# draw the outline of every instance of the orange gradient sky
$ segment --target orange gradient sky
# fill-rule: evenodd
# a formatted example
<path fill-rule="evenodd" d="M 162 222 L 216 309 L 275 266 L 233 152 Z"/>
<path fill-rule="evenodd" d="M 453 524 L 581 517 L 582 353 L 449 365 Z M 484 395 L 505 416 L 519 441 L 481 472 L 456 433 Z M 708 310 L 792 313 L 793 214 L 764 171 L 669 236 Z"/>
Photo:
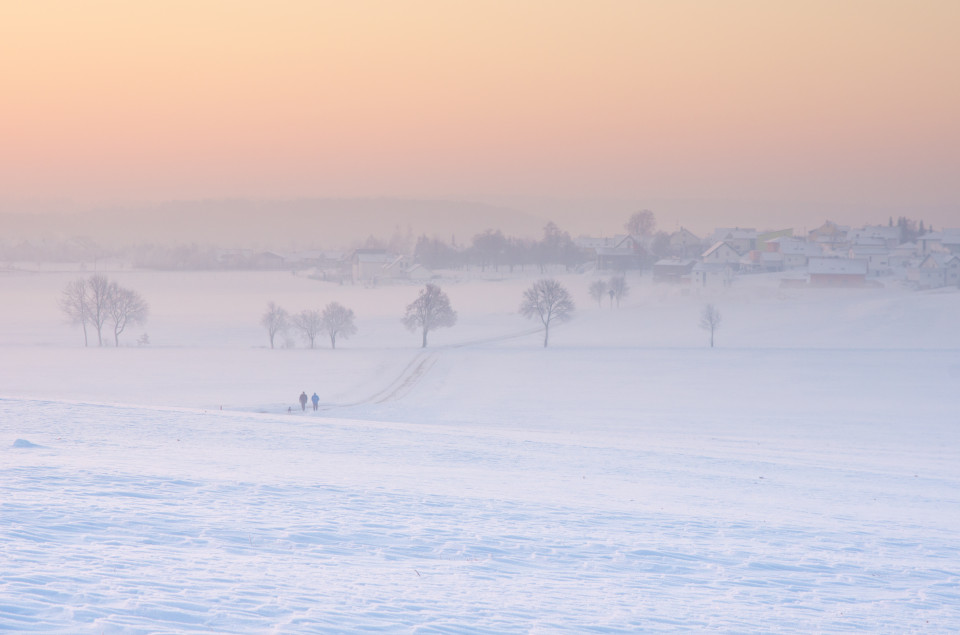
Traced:
<path fill-rule="evenodd" d="M 960 209 L 960 6 L 957 0 L 652 1 L 292 1 L 36 2 L 0 4 L 0 201 L 18 201 L 61 199 L 91 203 L 225 197 L 392 196 L 490 200 L 522 197 L 800 201 L 855 207 L 908 206 Z"/>

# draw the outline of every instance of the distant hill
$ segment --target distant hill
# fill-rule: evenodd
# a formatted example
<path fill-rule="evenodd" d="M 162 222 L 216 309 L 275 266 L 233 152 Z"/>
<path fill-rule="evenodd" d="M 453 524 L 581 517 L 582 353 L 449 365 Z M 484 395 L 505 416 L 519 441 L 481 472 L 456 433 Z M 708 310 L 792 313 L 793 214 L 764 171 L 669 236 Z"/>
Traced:
<path fill-rule="evenodd" d="M 370 236 L 386 241 L 395 235 L 414 238 L 423 234 L 467 245 L 474 235 L 492 227 L 510 235 L 540 237 L 545 221 L 536 215 L 502 206 L 460 201 L 386 199 L 327 199 L 259 200 L 238 199 L 166 202 L 148 206 L 106 209 L 66 214 L 0 214 L 1 237 L 8 241 L 89 239 L 106 247 L 144 243 L 175 244 L 194 243 L 226 247 L 345 249 L 360 243 Z"/>

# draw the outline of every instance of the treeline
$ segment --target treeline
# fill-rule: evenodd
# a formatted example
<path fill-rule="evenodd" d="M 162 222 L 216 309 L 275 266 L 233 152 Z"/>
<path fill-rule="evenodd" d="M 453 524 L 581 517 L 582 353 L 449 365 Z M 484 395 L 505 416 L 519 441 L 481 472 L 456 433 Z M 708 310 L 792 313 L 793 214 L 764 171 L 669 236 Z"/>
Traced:
<path fill-rule="evenodd" d="M 523 270 L 527 267 L 538 267 L 542 274 L 548 266 L 559 265 L 569 270 L 590 260 L 591 255 L 576 245 L 568 233 L 559 229 L 552 221 L 544 227 L 542 238 L 538 240 L 506 236 L 499 230 L 490 229 L 474 236 L 470 245 L 464 248 L 458 248 L 439 239 L 422 236 L 416 242 L 413 255 L 415 261 L 430 269 L 453 269 L 477 266 L 484 270 L 491 268 L 496 271 L 503 267 L 512 272 L 516 269 Z"/>

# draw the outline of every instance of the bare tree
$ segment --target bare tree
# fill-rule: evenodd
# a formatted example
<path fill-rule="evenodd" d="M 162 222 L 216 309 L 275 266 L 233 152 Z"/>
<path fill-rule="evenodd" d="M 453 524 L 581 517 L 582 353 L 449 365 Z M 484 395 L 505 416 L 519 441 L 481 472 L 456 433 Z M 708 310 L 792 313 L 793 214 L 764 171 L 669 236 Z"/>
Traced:
<path fill-rule="evenodd" d="M 61 309 L 74 324 L 80 324 L 83 330 L 84 338 L 84 346 L 88 347 L 88 338 L 87 325 L 91 318 L 87 285 L 87 281 L 82 277 L 70 282 L 62 292 L 59 304 Z"/>
<path fill-rule="evenodd" d="M 648 236 L 653 233 L 656 226 L 656 221 L 653 212 L 647 209 L 632 214 L 625 225 L 625 229 L 632 235 L 637 236 Z"/>
<path fill-rule="evenodd" d="M 321 318 L 323 330 L 330 336 L 331 348 L 336 349 L 336 340 L 339 335 L 345 339 L 356 333 L 356 327 L 354 323 L 355 316 L 353 311 L 336 302 L 331 302 L 324 309 Z"/>
<path fill-rule="evenodd" d="M 429 283 L 421 290 L 417 299 L 407 306 L 405 315 L 402 320 L 407 329 L 411 331 L 422 329 L 422 347 L 426 348 L 428 333 L 434 329 L 453 326 L 456 322 L 457 314 L 451 307 L 448 296 L 437 286 Z"/>
<path fill-rule="evenodd" d="M 260 322 L 266 329 L 268 333 L 270 344 L 270 348 L 273 349 L 276 335 L 286 332 L 290 326 L 288 312 L 271 301 L 267 305 L 267 310 L 263 315 Z"/>
<path fill-rule="evenodd" d="M 103 328 L 108 322 L 112 323 L 115 345 L 119 344 L 119 336 L 128 325 L 141 324 L 146 321 L 149 310 L 147 303 L 137 292 L 120 286 L 103 275 L 95 274 L 86 279 L 81 278 L 69 283 L 62 293 L 59 306 L 71 320 L 83 326 L 85 346 L 88 345 L 88 325 L 92 326 L 97 332 L 99 346 L 103 346 Z"/>
<path fill-rule="evenodd" d="M 710 335 L 710 346 L 714 348 L 714 333 L 719 327 L 721 320 L 721 316 L 717 307 L 712 304 L 707 304 L 704 308 L 701 314 L 700 327 L 705 330 L 709 331 Z"/>
<path fill-rule="evenodd" d="M 554 279 L 541 279 L 534 283 L 530 288 L 525 291 L 523 300 L 520 307 L 520 313 L 525 317 L 530 318 L 539 317 L 545 328 L 544 347 L 548 346 L 550 324 L 555 320 L 564 321 L 570 318 L 574 309 L 574 304 L 568 292 L 564 286 Z"/>
<path fill-rule="evenodd" d="M 621 275 L 622 276 L 612 276 L 609 282 L 609 291 L 611 298 L 611 305 L 615 298 L 617 306 L 619 308 L 621 300 L 626 297 L 629 293 L 630 288 L 626 281 L 625 276 Z"/>
<path fill-rule="evenodd" d="M 308 309 L 292 316 L 291 321 L 292 325 L 309 344 L 310 349 L 315 348 L 315 341 L 318 335 L 323 332 L 323 326 L 322 315 L 320 311 L 315 309 Z"/>
<path fill-rule="evenodd" d="M 602 307 L 602 301 L 607 294 L 608 290 L 608 283 L 604 280 L 596 280 L 590 285 L 589 290 L 590 295 L 598 302 L 598 306 Z"/>
<path fill-rule="evenodd" d="M 90 321 L 97 331 L 99 346 L 103 346 L 102 330 L 110 315 L 110 305 L 112 301 L 112 284 L 107 277 L 99 274 L 94 274 L 87 280 L 87 293 Z"/>
<path fill-rule="evenodd" d="M 146 321 L 149 311 L 149 306 L 138 292 L 120 286 L 115 282 L 110 284 L 109 291 L 108 319 L 112 322 L 115 341 L 115 346 L 119 346 L 119 336 L 125 329 L 127 325 L 142 324 Z"/>

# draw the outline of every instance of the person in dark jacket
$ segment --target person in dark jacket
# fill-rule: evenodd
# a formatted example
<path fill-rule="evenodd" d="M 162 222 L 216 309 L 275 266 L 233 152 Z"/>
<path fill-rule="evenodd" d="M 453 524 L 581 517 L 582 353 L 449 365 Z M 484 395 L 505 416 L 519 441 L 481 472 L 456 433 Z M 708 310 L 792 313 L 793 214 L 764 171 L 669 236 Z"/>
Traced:
<path fill-rule="evenodd" d="M 313 406 L 313 410 L 317 412 L 318 408 L 319 399 L 318 395 L 314 392 L 311 398 L 311 399 Z"/>
<path fill-rule="evenodd" d="M 303 411 L 305 411 L 306 404 L 308 400 L 308 398 L 305 392 L 306 391 L 302 392 L 299 398 L 299 401 Z"/>

